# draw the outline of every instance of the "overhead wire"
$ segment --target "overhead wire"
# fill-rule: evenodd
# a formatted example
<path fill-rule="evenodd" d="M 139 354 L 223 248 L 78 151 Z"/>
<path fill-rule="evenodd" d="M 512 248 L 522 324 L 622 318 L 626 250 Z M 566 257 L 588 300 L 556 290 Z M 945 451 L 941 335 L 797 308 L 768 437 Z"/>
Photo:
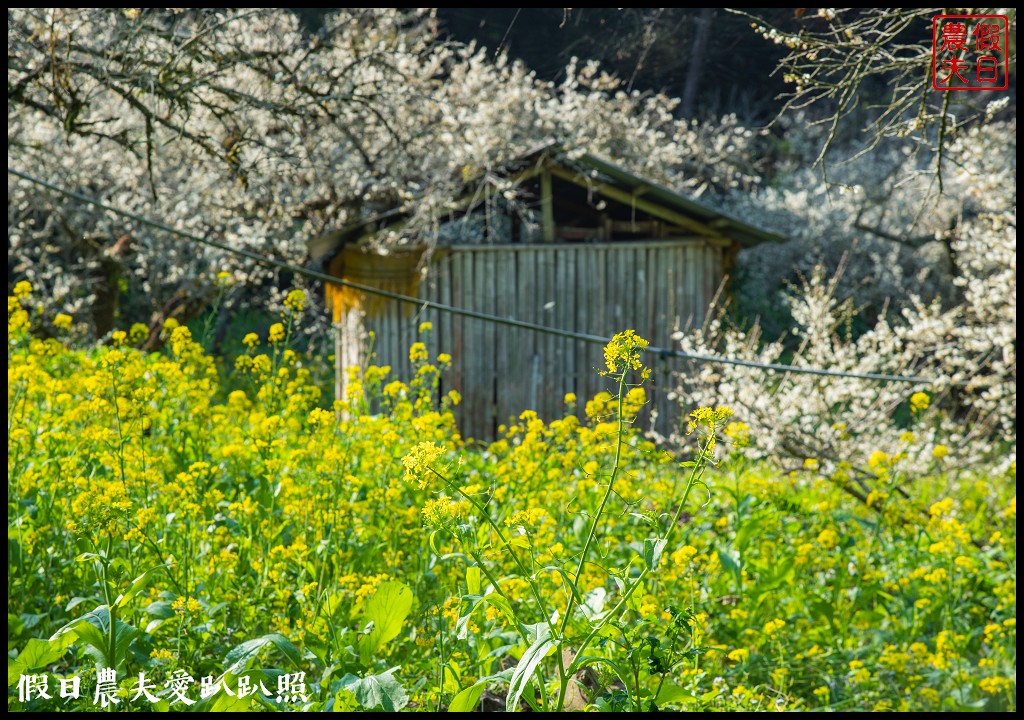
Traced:
<path fill-rule="evenodd" d="M 464 317 L 593 344 L 606 344 L 612 339 L 604 336 L 549 327 L 541 324 L 509 318 L 406 295 L 342 279 L 312 268 L 301 267 L 242 248 L 234 247 L 210 238 L 180 229 L 137 213 L 122 209 L 70 189 L 64 188 L 10 166 L 7 173 L 61 195 L 104 210 L 146 226 L 231 254 L 312 279 L 372 295 Z M 646 352 L 665 358 L 673 358 L 700 363 L 712 363 L 778 372 L 873 381 L 931 385 L 938 381 L 924 377 L 832 370 L 825 368 L 810 368 L 778 363 L 770 363 L 686 352 L 680 350 L 649 345 Z"/>

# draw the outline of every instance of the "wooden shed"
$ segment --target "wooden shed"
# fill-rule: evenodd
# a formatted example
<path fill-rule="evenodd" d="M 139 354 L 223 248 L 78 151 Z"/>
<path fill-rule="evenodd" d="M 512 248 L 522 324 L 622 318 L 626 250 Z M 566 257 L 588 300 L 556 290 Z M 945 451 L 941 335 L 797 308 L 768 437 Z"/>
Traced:
<path fill-rule="evenodd" d="M 485 203 L 480 194 L 452 201 L 458 211 L 439 224 L 436 245 L 426 262 L 418 246 L 380 254 L 368 250 L 368 240 L 376 231 L 401 229 L 404 218 L 397 210 L 310 242 L 311 258 L 338 278 L 435 302 L 563 330 L 607 337 L 629 328 L 660 347 L 671 347 L 673 331 L 702 322 L 740 249 L 764 242 L 779 242 L 784 239 L 736 220 L 593 155 L 569 155 L 551 145 L 510 163 L 507 175 L 531 202 L 503 214 L 501 202 Z M 396 378 L 410 377 L 409 349 L 423 321 L 433 324 L 428 343 L 432 357 L 445 352 L 453 357 L 451 370 L 442 378 L 442 393 L 455 388 L 463 398 L 456 414 L 463 436 L 484 440 L 496 438 L 498 427 L 530 408 L 547 420 L 565 413 L 564 395 L 576 394 L 580 414 L 588 397 L 611 387 L 597 371 L 603 367 L 602 345 L 504 325 L 329 286 L 327 301 L 334 311 L 339 398 L 344 393 L 344 368 L 372 364 L 390 365 Z M 650 409 L 658 410 L 655 429 L 664 434 L 679 424 L 679 409 L 667 396 L 673 385 L 671 361 L 652 356 L 653 374 L 647 389 Z"/>

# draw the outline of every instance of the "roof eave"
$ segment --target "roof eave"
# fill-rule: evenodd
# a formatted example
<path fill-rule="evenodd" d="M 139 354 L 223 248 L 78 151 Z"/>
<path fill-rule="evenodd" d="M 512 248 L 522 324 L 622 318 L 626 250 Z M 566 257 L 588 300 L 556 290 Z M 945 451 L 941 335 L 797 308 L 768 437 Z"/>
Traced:
<path fill-rule="evenodd" d="M 615 164 L 587 153 L 581 156 L 578 160 L 617 182 L 634 187 L 645 187 L 644 197 L 655 199 L 697 219 L 719 230 L 733 238 L 744 247 L 750 247 L 764 242 L 783 243 L 787 241 L 786 237 L 763 230 L 689 199 L 657 183 L 639 177 Z"/>

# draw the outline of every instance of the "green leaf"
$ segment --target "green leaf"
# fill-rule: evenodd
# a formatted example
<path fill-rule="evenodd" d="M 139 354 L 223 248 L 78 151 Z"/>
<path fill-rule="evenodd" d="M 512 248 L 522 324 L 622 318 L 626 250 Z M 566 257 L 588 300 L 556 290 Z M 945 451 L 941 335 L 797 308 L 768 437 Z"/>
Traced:
<path fill-rule="evenodd" d="M 60 659 L 66 652 L 68 648 L 73 642 L 75 638 L 65 635 L 57 639 L 43 640 L 34 638 L 29 640 L 24 649 L 14 661 L 9 661 L 8 676 L 8 687 L 17 683 L 21 675 L 37 668 L 44 667 Z"/>
<path fill-rule="evenodd" d="M 333 698 L 328 701 L 328 708 L 333 712 L 354 712 L 359 709 L 358 702 L 353 692 L 347 688 L 340 687 L 340 681 L 338 681 L 338 686 L 336 690 L 332 689 L 333 694 Z"/>
<path fill-rule="evenodd" d="M 831 624 L 834 624 L 835 614 L 835 608 L 832 602 L 826 600 L 818 599 L 810 602 L 809 605 L 813 617 L 819 618 L 823 618 Z"/>
<path fill-rule="evenodd" d="M 173 608 L 170 602 L 163 600 L 159 600 L 153 602 L 145 608 L 145 612 L 153 617 L 165 620 L 174 617 L 175 613 Z"/>
<path fill-rule="evenodd" d="M 751 538 L 760 530 L 763 523 L 762 519 L 747 519 L 737 531 L 734 543 L 735 547 L 741 552 L 746 549 L 749 544 Z"/>
<path fill-rule="evenodd" d="M 472 595 L 477 595 L 481 594 L 481 568 L 478 566 L 471 566 L 466 568 L 466 580 L 468 593 Z"/>
<path fill-rule="evenodd" d="M 345 607 L 346 599 L 341 593 L 334 592 L 327 595 L 322 606 L 324 616 L 329 619 L 335 618 L 342 610 Z"/>
<path fill-rule="evenodd" d="M 80 640 L 87 646 L 86 651 L 96 662 L 117 667 L 126 659 L 128 647 L 140 631 L 115 617 L 115 637 L 114 658 L 109 658 L 109 638 L 110 616 L 108 608 L 104 605 L 70 622 L 58 630 L 49 640 L 54 641 L 70 637 L 69 643 Z"/>
<path fill-rule="evenodd" d="M 586 594 L 584 603 L 580 605 L 580 610 L 589 621 L 593 621 L 599 617 L 604 609 L 607 596 L 607 592 L 604 588 L 599 586 L 593 589 Z"/>
<path fill-rule="evenodd" d="M 522 630 L 525 631 L 527 639 L 531 644 L 536 643 L 551 636 L 551 626 L 546 622 L 541 622 L 521 626 Z"/>
<path fill-rule="evenodd" d="M 12 640 L 19 638 L 25 629 L 24 626 L 24 621 L 19 617 L 11 613 L 8 613 L 8 643 L 10 648 Z"/>
<path fill-rule="evenodd" d="M 396 581 L 389 581 L 381 584 L 371 598 L 367 601 L 361 621 L 364 626 L 372 622 L 373 626 L 371 631 L 359 639 L 358 646 L 361 660 L 364 665 L 369 665 L 378 649 L 387 642 L 393 639 L 400 633 L 403 623 L 411 612 L 413 601 L 413 593 L 406 584 Z"/>
<path fill-rule="evenodd" d="M 680 705 L 684 703 L 695 703 L 696 699 L 692 694 L 673 684 L 669 683 L 665 683 L 658 692 L 655 702 L 658 706 L 671 705 Z"/>
<path fill-rule="evenodd" d="M 383 673 L 362 678 L 347 673 L 341 680 L 341 686 L 355 694 L 358 701 L 363 708 L 370 710 L 380 707 L 387 712 L 395 712 L 404 708 L 408 703 L 408 694 L 392 674 L 400 667 L 396 666 Z"/>
<path fill-rule="evenodd" d="M 463 613 L 460 609 L 460 614 L 456 626 L 456 635 L 458 639 L 463 640 L 467 638 L 468 634 L 468 623 L 473 614 L 484 600 L 484 598 L 478 595 L 468 595 L 462 597 L 462 603 L 467 603 L 471 606 Z"/>
<path fill-rule="evenodd" d="M 741 583 L 741 570 L 739 562 L 739 553 L 734 550 L 728 550 L 718 549 L 717 554 L 720 562 L 724 569 L 733 575 L 737 585 L 739 587 Z"/>
<path fill-rule="evenodd" d="M 643 598 L 645 587 L 643 581 L 638 581 L 639 585 L 636 590 L 632 592 L 627 600 L 626 607 L 631 610 L 638 612 L 643 604 Z"/>
<path fill-rule="evenodd" d="M 146 571 L 141 575 L 136 578 L 125 592 L 119 595 L 114 604 L 115 610 L 125 606 L 141 591 L 148 585 L 152 578 L 152 574 L 157 570 L 168 566 L 168 564 L 161 564 Z"/>
<path fill-rule="evenodd" d="M 458 693 L 453 699 L 448 708 L 448 712 L 469 712 L 474 709 L 486 687 L 485 683 L 478 682 Z"/>
<path fill-rule="evenodd" d="M 197 704 L 190 708 L 190 712 L 246 712 L 252 709 L 253 697 L 247 697 L 243 698 L 223 692 L 219 692 L 214 695 L 199 700 Z M 232 687 L 237 685 L 237 676 L 224 674 L 215 680 Z"/>
<path fill-rule="evenodd" d="M 737 514 L 742 516 L 747 514 L 747 512 L 754 503 L 757 502 L 757 498 L 751 494 L 747 494 L 739 503 L 737 509 Z"/>
<path fill-rule="evenodd" d="M 89 601 L 90 598 L 78 596 L 71 599 L 67 604 L 64 611 L 69 612 L 80 604 Z"/>
<path fill-rule="evenodd" d="M 510 681 L 509 690 L 506 700 L 506 712 L 514 712 L 518 707 L 519 701 L 545 656 L 557 644 L 554 639 L 541 635 L 525 652 L 517 665 Z"/>
<path fill-rule="evenodd" d="M 229 651 L 225 657 L 225 662 L 228 666 L 224 673 L 240 674 L 247 668 L 249 661 L 257 655 L 261 649 L 269 645 L 273 645 L 280 649 L 296 668 L 300 667 L 301 658 L 298 649 L 289 640 L 279 633 L 270 633 L 259 638 L 244 642 Z"/>
<path fill-rule="evenodd" d="M 459 692 L 453 699 L 448 708 L 448 712 L 469 712 L 475 708 L 488 683 L 496 681 L 508 682 L 514 671 L 513 667 L 498 673 L 478 679 L 475 683 Z"/>
<path fill-rule="evenodd" d="M 279 633 L 271 633 L 263 636 L 277 647 L 289 660 L 294 665 L 296 669 L 301 669 L 301 655 L 297 647 L 283 635 Z"/>
<path fill-rule="evenodd" d="M 644 542 L 644 559 L 647 566 L 652 571 L 656 570 L 662 556 L 664 550 L 667 543 L 667 539 L 661 538 L 646 538 Z"/>
<path fill-rule="evenodd" d="M 38 614 L 26 614 L 28 613 L 18 616 L 25 630 L 30 630 L 38 625 L 43 620 L 49 617 L 48 613 Z"/>
<path fill-rule="evenodd" d="M 250 697 L 242 698 L 222 692 L 217 694 L 214 701 L 208 710 L 211 712 L 249 712 L 252 708 L 252 700 Z"/>
<path fill-rule="evenodd" d="M 84 616 L 71 621 L 59 629 L 49 640 L 53 641 L 69 639 L 72 643 L 80 639 L 84 644 L 94 645 L 101 650 L 105 647 L 107 641 L 104 635 L 94 626 L 87 621 Z"/>
<path fill-rule="evenodd" d="M 240 674 L 246 670 L 248 666 L 248 662 L 258 654 L 259 650 L 268 645 L 269 641 L 262 637 L 243 642 L 231 650 L 226 654 L 224 662 L 227 666 L 225 673 Z"/>
<path fill-rule="evenodd" d="M 460 666 L 453 660 L 449 660 L 445 665 L 443 679 L 442 692 L 446 694 L 453 694 L 458 692 L 462 686 L 462 672 Z"/>
<path fill-rule="evenodd" d="M 755 603 L 766 593 L 790 582 L 795 574 L 793 557 L 788 557 L 776 566 L 773 576 L 756 586 L 750 593 L 754 603 Z"/>
<path fill-rule="evenodd" d="M 510 604 L 504 597 L 495 592 L 485 596 L 484 599 L 487 603 L 497 608 L 511 625 L 518 626 L 518 621 Z"/>

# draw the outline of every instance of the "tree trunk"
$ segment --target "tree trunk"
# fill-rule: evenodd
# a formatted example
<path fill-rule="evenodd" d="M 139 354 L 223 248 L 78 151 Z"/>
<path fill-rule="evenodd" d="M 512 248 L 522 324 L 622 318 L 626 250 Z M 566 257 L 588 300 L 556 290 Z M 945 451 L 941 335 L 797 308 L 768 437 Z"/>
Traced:
<path fill-rule="evenodd" d="M 690 60 L 685 79 L 680 110 L 682 116 L 688 119 L 694 116 L 696 96 L 701 76 L 701 69 L 711 32 L 714 8 L 702 8 L 695 24 L 694 38 L 691 47 Z"/>

